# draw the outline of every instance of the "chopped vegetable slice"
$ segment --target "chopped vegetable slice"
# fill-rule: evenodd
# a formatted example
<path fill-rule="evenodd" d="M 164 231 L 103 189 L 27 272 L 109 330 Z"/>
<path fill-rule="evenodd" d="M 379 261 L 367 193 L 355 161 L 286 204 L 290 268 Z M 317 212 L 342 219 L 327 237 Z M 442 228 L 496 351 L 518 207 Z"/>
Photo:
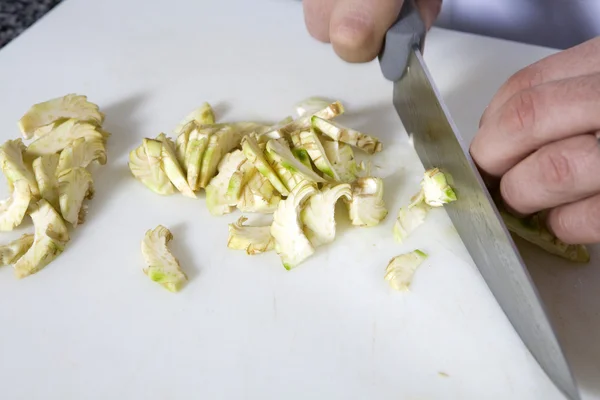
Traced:
<path fill-rule="evenodd" d="M 0 165 L 3 172 L 8 181 L 11 188 L 14 183 L 19 180 L 23 180 L 28 183 L 32 196 L 36 197 L 40 194 L 34 174 L 26 165 L 23 159 L 23 153 L 26 148 L 21 139 L 14 140 L 9 140 L 0 146 Z"/>
<path fill-rule="evenodd" d="M 104 122 L 104 116 L 99 110 L 98 106 L 88 101 L 86 96 L 73 94 L 69 94 L 64 96 L 33 105 L 20 120 L 18 124 L 21 131 L 25 139 L 31 139 L 35 131 L 40 128 L 53 123 L 62 119 L 71 118 L 81 121 L 88 121 L 99 126 Z"/>
<path fill-rule="evenodd" d="M 550 232 L 547 227 L 538 214 L 533 215 L 522 219 L 514 216 L 501 208 L 500 213 L 508 229 L 516 235 L 528 242 L 539 247 L 549 253 L 575 262 L 586 263 L 590 261 L 590 255 L 586 246 L 581 244 L 568 244 L 563 242 Z"/>
<path fill-rule="evenodd" d="M 305 201 L 317 191 L 316 187 L 309 183 L 297 185 L 286 199 L 279 202 L 278 207 L 274 214 L 274 219 L 271 228 L 271 234 L 275 241 L 275 250 L 280 257 L 284 267 L 288 270 L 294 268 L 314 253 L 314 247 L 304 233 L 300 213 Z"/>
<path fill-rule="evenodd" d="M 84 138 L 88 141 L 99 140 L 104 142 L 106 139 L 104 134 L 98 130 L 97 126 L 93 124 L 79 121 L 75 119 L 70 119 L 57 126 L 50 132 L 32 142 L 27 148 L 25 154 L 26 158 L 33 159 L 43 155 L 56 153 L 61 151 L 77 139 Z"/>
<path fill-rule="evenodd" d="M 215 123 L 215 118 L 213 110 L 209 103 L 205 102 L 200 105 L 200 106 L 189 113 L 178 125 L 175 129 L 174 132 L 175 135 L 179 135 L 187 124 L 193 121 L 198 125 L 206 125 Z"/>
<path fill-rule="evenodd" d="M 185 160 L 185 156 L 189 138 L 190 133 L 197 128 L 197 123 L 193 120 L 179 128 L 176 128 L 175 131 L 178 131 L 178 135 L 176 138 L 175 150 L 177 159 L 181 166 L 185 172 L 187 168 Z"/>
<path fill-rule="evenodd" d="M 274 240 L 270 232 L 271 226 L 248 226 L 243 224 L 247 221 L 247 218 L 242 216 L 238 220 L 237 222 L 229 224 L 229 234 L 227 246 L 232 249 L 243 250 L 249 255 L 254 255 L 273 250 L 274 248 Z"/>
<path fill-rule="evenodd" d="M 393 229 L 394 237 L 398 242 L 402 242 L 405 238 L 425 222 L 426 217 L 431 207 L 424 200 L 425 198 L 422 190 L 411 199 L 411 203 L 406 207 L 400 208 L 397 219 L 395 222 Z"/>
<path fill-rule="evenodd" d="M 291 136 L 294 147 L 298 148 L 305 149 L 310 157 L 316 168 L 335 181 L 339 181 L 340 178 L 329 159 L 321 142 L 314 130 L 310 129 L 308 130 L 302 131 L 295 133 Z M 309 164 L 307 168 L 311 168 Z"/>
<path fill-rule="evenodd" d="M 349 144 L 362 150 L 369 154 L 373 154 L 382 150 L 382 145 L 377 138 L 373 137 L 350 128 L 345 127 L 335 122 L 327 120 L 315 115 L 311 119 L 313 129 L 318 133 L 328 136 L 334 140 Z"/>
<path fill-rule="evenodd" d="M 348 207 L 350 219 L 352 224 L 358 226 L 374 226 L 379 224 L 388 214 L 383 198 L 383 179 L 375 177 L 360 178 L 353 184 L 352 191 L 352 201 L 345 201 Z"/>
<path fill-rule="evenodd" d="M 340 184 L 332 187 L 326 187 L 315 193 L 307 200 L 301 212 L 301 220 L 304 224 L 304 233 L 314 247 L 316 247 L 330 243 L 335 239 L 336 229 L 336 224 L 334 216 L 335 212 L 335 205 L 340 198 L 345 197 L 348 201 L 351 200 L 352 193 L 350 184 Z"/>
<path fill-rule="evenodd" d="M 241 150 L 236 150 L 232 152 L 225 154 L 218 167 L 218 173 L 210 182 L 206 189 L 206 204 L 209 211 L 213 215 L 223 215 L 232 212 L 238 200 L 237 198 L 233 199 L 228 199 L 227 194 L 231 178 L 238 169 L 246 160 L 245 156 Z"/>
<path fill-rule="evenodd" d="M 266 143 L 266 158 L 290 191 L 299 183 L 304 180 L 312 182 L 326 182 L 322 177 L 309 168 L 296 158 L 287 144 L 284 139 L 273 139 Z"/>
<path fill-rule="evenodd" d="M 327 108 L 332 102 L 321 97 L 309 97 L 297 103 L 295 107 L 298 117 L 302 117 L 306 115 L 312 115 L 322 110 Z"/>
<path fill-rule="evenodd" d="M 152 139 L 144 139 L 142 145 L 130 152 L 128 165 L 134 177 L 141 182 L 147 187 L 156 193 L 162 195 L 170 195 L 175 193 L 175 189 L 162 167 L 161 157 L 162 151 L 162 142 Z"/>
<path fill-rule="evenodd" d="M 42 199 L 31 209 L 30 214 L 34 225 L 35 231 L 33 244 L 22 257 L 18 259 L 14 265 L 15 273 L 16 277 L 20 279 L 33 274 L 41 270 L 61 254 L 70 238 L 68 232 L 67 228 L 63 220 L 54 208 L 46 201 L 46 200 Z"/>
<path fill-rule="evenodd" d="M 87 207 L 83 204 L 84 200 L 93 198 L 94 192 L 92 176 L 84 167 L 79 167 L 63 171 L 58 177 L 58 185 L 59 201 L 61 213 L 64 219 L 75 227 L 84 222 L 87 211 Z"/>
<path fill-rule="evenodd" d="M 84 138 L 78 138 L 61 151 L 57 169 L 57 174 L 68 169 L 79 167 L 86 167 L 96 160 L 101 165 L 106 164 L 107 159 L 104 141 L 96 138 L 93 138 L 89 141 Z"/>
<path fill-rule="evenodd" d="M 359 165 L 355 162 L 354 153 L 351 146 L 341 142 L 329 140 L 324 140 L 322 143 L 325 153 L 333 168 L 340 182 L 351 183 L 357 179 L 359 171 Z"/>
<path fill-rule="evenodd" d="M 173 184 L 185 197 L 196 198 L 195 194 L 188 184 L 185 176 L 177 160 L 172 141 L 169 140 L 163 132 L 157 138 L 162 144 L 161 156 L 163 169 L 169 179 Z"/>
<path fill-rule="evenodd" d="M 427 257 L 427 254 L 420 250 L 414 250 L 414 251 L 397 256 L 392 259 L 391 260 L 386 268 L 385 278 L 393 289 L 400 291 L 408 291 L 414 275 L 417 269 Z"/>
<path fill-rule="evenodd" d="M 27 252 L 32 245 L 34 240 L 34 234 L 24 234 L 19 238 L 9 243 L 4 245 L 0 245 L 0 265 L 4 266 L 13 264 Z"/>
<path fill-rule="evenodd" d="M 171 292 L 178 292 L 188 279 L 186 275 L 181 268 L 178 259 L 172 254 L 167 245 L 173 238 L 172 234 L 165 226 L 159 225 L 154 229 L 146 231 L 141 247 L 143 256 L 147 265 L 144 267 L 143 272 L 152 280 L 158 283 Z"/>
<path fill-rule="evenodd" d="M 235 174 L 230 181 L 228 193 L 236 193 L 236 186 L 241 185 L 242 189 L 237 204 L 237 208 L 243 212 L 268 213 L 272 213 L 276 210 L 281 199 L 280 195 L 268 179 L 257 170 L 251 162 L 247 160 L 240 168 L 241 176 Z"/>
<path fill-rule="evenodd" d="M 218 165 L 224 155 L 239 145 L 243 137 L 241 130 L 229 126 L 225 126 L 210 136 L 210 138 L 204 155 L 202 158 L 201 170 L 200 174 L 199 185 L 202 188 L 206 188 L 211 179 L 216 175 Z"/>
<path fill-rule="evenodd" d="M 276 130 L 281 137 L 286 137 L 297 131 L 310 129 L 311 125 L 311 118 L 316 117 L 326 120 L 332 119 L 339 115 L 343 114 L 345 110 L 341 102 L 336 101 L 313 114 L 307 114 Z"/>
<path fill-rule="evenodd" d="M 14 183 L 13 191 L 9 199 L 0 202 L 0 231 L 11 231 L 16 227 L 20 225 L 27 211 L 32 199 L 29 184 L 23 180 L 19 180 Z"/>
<path fill-rule="evenodd" d="M 196 128 L 191 131 L 185 154 L 184 163 L 186 165 L 188 185 L 195 191 L 199 189 L 199 182 L 201 171 L 202 160 L 208 145 L 209 139 L 213 133 L 217 131 L 217 128 L 207 127 L 209 128 Z"/>
<path fill-rule="evenodd" d="M 58 196 L 58 183 L 56 178 L 57 174 L 57 167 L 59 163 L 59 154 L 55 153 L 55 154 L 46 155 L 39 157 L 34 160 L 32 165 L 34 174 L 39 190 L 41 197 L 47 200 L 54 208 L 59 209 Z"/>
<path fill-rule="evenodd" d="M 456 194 L 455 193 L 448 183 L 444 174 L 437 168 L 433 168 L 426 171 L 424 175 L 424 178 L 421 183 L 424 194 L 424 200 L 429 206 L 436 207 L 440 207 L 447 203 L 457 200 Z"/>
<path fill-rule="evenodd" d="M 246 157 L 257 169 L 265 178 L 267 178 L 274 187 L 281 195 L 285 196 L 289 195 L 289 191 L 265 158 L 263 153 L 259 146 L 258 142 L 256 140 L 251 134 L 242 138 L 242 149 Z"/>

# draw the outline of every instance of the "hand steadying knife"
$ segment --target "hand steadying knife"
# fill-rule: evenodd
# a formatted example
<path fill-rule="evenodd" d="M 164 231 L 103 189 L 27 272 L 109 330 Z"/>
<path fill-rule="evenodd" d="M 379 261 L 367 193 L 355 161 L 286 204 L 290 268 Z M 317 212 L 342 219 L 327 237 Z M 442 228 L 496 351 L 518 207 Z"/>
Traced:
<path fill-rule="evenodd" d="M 425 34 L 441 2 L 420 0 L 420 11 L 413 0 L 400 1 L 396 0 L 330 0 L 315 2 L 304 0 L 309 31 L 322 40 L 331 39 L 338 54 L 347 61 L 369 61 L 378 55 L 383 75 L 394 84 L 393 103 L 404 126 L 413 137 L 416 152 L 426 168 L 438 167 L 452 178 L 459 200 L 446 206 L 448 214 L 467 249 L 496 299 L 529 350 L 556 385 L 571 400 L 579 399 L 579 393 L 566 359 L 527 270 L 481 176 L 480 171 L 498 184 L 502 200 L 515 213 L 523 215 L 549 209 L 548 223 L 557 236 L 567 242 L 591 243 L 600 240 L 600 177 L 593 173 L 600 165 L 600 148 L 596 134 L 600 127 L 600 118 L 595 116 L 594 107 L 600 98 L 595 88 L 600 79 L 594 68 L 600 58 L 600 40 L 592 41 L 545 59 L 515 74 L 496 95 L 481 119 L 479 132 L 469 148 L 456 128 L 428 71 L 422 55 Z M 324 8 L 325 13 L 314 13 L 316 5 Z"/>
<path fill-rule="evenodd" d="M 481 118 L 480 128 L 470 147 L 471 155 L 481 169 L 499 182 L 502 196 L 506 204 L 519 214 L 527 214 L 543 210 L 550 210 L 547 221 L 550 229 L 565 243 L 600 243 L 600 174 L 592 171 L 600 171 L 600 148 L 594 133 L 600 130 L 600 115 L 597 111 L 600 100 L 600 38 L 595 38 L 582 44 L 550 56 L 516 73 L 499 89 Z M 402 5 L 402 0 L 303 0 L 307 28 L 311 35 L 324 42 L 330 42 L 338 55 L 348 62 L 367 62 L 377 57 L 388 28 L 394 23 Z M 431 26 L 441 8 L 442 0 L 418 0 L 417 4 L 427 28 Z"/>

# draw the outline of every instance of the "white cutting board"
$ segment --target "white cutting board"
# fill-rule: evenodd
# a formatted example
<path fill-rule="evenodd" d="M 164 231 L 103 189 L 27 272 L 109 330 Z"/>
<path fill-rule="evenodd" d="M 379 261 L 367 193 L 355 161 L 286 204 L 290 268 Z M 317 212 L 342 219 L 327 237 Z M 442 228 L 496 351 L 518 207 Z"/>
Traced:
<path fill-rule="evenodd" d="M 391 85 L 381 77 L 378 64 L 348 65 L 339 60 L 330 48 L 311 39 L 305 31 L 300 3 L 289 1 L 223 1 L 69 0 L 0 52 L 0 139 L 18 138 L 16 122 L 32 103 L 72 92 L 86 94 L 107 114 L 106 127 L 111 133 L 108 164 L 95 172 L 96 193 L 86 223 L 76 230 L 66 251 L 46 269 L 21 281 L 16 280 L 10 267 L 0 267 L 0 380 L 3 399 L 407 399 L 562 399 L 522 344 L 488 290 L 443 211 L 432 214 L 426 224 L 401 246 L 392 240 L 391 229 L 397 210 L 416 189 L 422 170 L 391 104 Z M 202 199 L 156 196 L 131 177 L 126 165 L 127 153 L 145 137 L 171 131 L 182 116 L 205 100 L 213 103 L 221 120 L 278 120 L 292 113 L 294 102 L 315 94 L 341 99 L 349 112 L 340 120 L 380 137 L 386 148 L 375 161 L 384 180 L 390 216 L 380 227 L 352 229 L 340 214 L 338 239 L 293 271 L 285 271 L 275 253 L 252 257 L 226 248 L 227 224 L 239 218 L 239 213 L 217 218 L 209 215 Z M 515 70 L 551 52 L 545 49 L 435 29 L 427 40 L 426 60 L 465 137 L 473 136 L 479 116 L 496 89 Z M 586 399 L 599 398 L 599 347 L 593 340 L 599 333 L 598 275 L 593 267 L 560 266 L 556 259 L 530 250 L 525 254 L 565 342 Z M 140 242 L 145 231 L 159 224 L 167 225 L 176 236 L 171 247 L 192 279 L 182 292 L 172 295 L 143 275 Z M 416 247 L 431 254 L 417 273 L 410 293 L 393 292 L 382 278 L 388 259 Z M 32 227 L 1 236 L 7 240 Z"/>

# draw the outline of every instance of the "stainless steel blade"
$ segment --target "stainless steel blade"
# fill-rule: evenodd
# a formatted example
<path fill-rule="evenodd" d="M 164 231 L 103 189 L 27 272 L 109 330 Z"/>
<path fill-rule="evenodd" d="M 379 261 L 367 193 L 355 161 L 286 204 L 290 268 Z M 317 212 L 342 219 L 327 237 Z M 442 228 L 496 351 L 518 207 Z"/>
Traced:
<path fill-rule="evenodd" d="M 430 76 L 419 48 L 415 46 L 409 53 L 407 67 L 401 78 L 394 83 L 393 102 L 399 116 L 408 133 L 412 135 L 415 149 L 425 168 L 438 167 L 448 176 L 459 200 L 444 206 L 448 214 L 472 258 L 499 304 L 529 350 L 558 388 L 570 399 L 580 399 L 577 387 L 556 335 L 535 287 L 515 245 L 468 151 L 467 145 L 462 139 Z"/>

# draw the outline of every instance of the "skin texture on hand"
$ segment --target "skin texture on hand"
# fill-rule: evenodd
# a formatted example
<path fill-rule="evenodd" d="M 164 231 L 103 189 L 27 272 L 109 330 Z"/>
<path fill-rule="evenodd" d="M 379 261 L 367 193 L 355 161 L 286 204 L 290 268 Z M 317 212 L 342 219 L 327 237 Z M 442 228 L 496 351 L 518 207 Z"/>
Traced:
<path fill-rule="evenodd" d="M 386 33 L 389 28 L 396 20 L 403 4 L 403 0 L 303 0 L 305 22 L 309 33 L 315 38 L 323 42 L 331 43 L 336 54 L 345 61 L 355 63 L 372 61 L 378 55 Z M 423 19 L 428 29 L 430 28 L 441 9 L 442 0 L 417 0 L 416 4 L 419 8 Z"/>
<path fill-rule="evenodd" d="M 500 185 L 500 192 L 507 206 L 518 215 L 526 215 L 540 211 L 547 211 L 547 222 L 550 229 L 562 240 L 568 243 L 600 243 L 600 144 L 598 140 L 600 125 L 600 38 L 596 38 L 582 44 L 545 58 L 516 73 L 499 89 L 481 118 L 479 130 L 471 145 L 470 150 L 474 160 L 484 173 Z"/>

